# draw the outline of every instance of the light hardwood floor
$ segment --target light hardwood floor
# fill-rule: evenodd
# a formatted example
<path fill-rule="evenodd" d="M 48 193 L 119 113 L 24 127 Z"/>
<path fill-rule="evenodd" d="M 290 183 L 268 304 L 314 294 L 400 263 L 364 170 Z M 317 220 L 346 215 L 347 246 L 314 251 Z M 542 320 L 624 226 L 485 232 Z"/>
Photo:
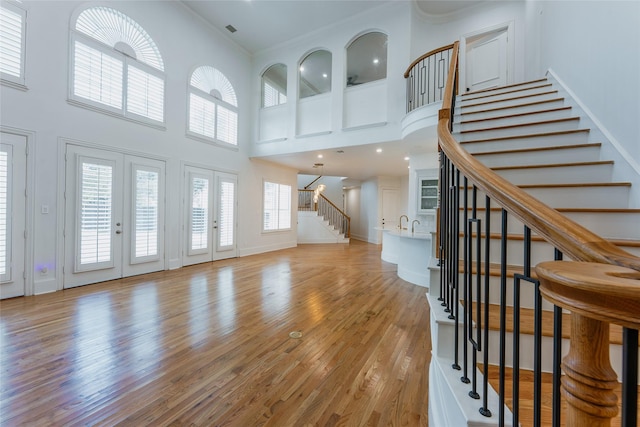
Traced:
<path fill-rule="evenodd" d="M 380 261 L 380 246 L 353 241 L 348 245 L 310 245 L 266 254 L 215 262 L 67 290 L 47 295 L 0 301 L 0 419 L 2 425 L 56 426 L 89 425 L 307 426 L 427 425 L 428 366 L 431 349 L 426 289 L 398 279 L 394 265 Z M 302 339 L 289 338 L 291 331 L 302 331 Z"/>

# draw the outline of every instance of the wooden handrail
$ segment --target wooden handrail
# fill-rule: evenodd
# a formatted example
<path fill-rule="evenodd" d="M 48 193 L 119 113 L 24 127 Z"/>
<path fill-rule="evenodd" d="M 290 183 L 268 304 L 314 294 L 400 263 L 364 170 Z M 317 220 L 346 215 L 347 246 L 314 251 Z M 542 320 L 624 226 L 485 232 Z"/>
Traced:
<path fill-rule="evenodd" d="M 614 245 L 587 229 L 572 221 L 554 209 L 543 203 L 495 173 L 467 152 L 452 136 L 450 130 L 451 111 L 454 91 L 452 76 L 457 67 L 458 47 L 456 42 L 451 60 L 448 80 L 445 89 L 442 108 L 439 113 L 438 131 L 440 148 L 464 175 L 475 185 L 492 199 L 497 201 L 512 215 L 542 236 L 550 243 L 574 260 L 618 265 L 640 271 L 640 259 Z"/>
<path fill-rule="evenodd" d="M 348 220 L 350 221 L 350 217 L 339 208 L 333 203 L 325 196 L 322 194 L 320 194 L 320 198 L 321 197 L 327 202 L 336 210 L 343 216 Z"/>
<path fill-rule="evenodd" d="M 413 67 L 421 61 L 426 58 L 430 56 L 447 50 L 452 49 L 457 42 L 456 43 L 449 45 L 437 48 L 433 50 L 422 55 L 412 62 L 407 69 L 404 74 L 404 78 L 408 78 L 410 72 Z"/>
<path fill-rule="evenodd" d="M 617 383 L 617 377 L 609 362 L 609 322 L 631 329 L 640 329 L 640 259 L 616 246 L 566 217 L 493 172 L 461 147 L 453 137 L 451 131 L 459 46 L 454 44 L 442 107 L 439 113 L 438 130 L 439 147 L 455 167 L 474 185 L 516 218 L 574 261 L 542 262 L 535 268 L 540 281 L 540 293 L 557 306 L 570 310 L 572 318 L 569 354 L 563 360 L 562 394 L 568 402 L 566 422 L 568 426 L 609 426 L 611 418 L 618 414 L 617 398 L 613 390 Z"/>

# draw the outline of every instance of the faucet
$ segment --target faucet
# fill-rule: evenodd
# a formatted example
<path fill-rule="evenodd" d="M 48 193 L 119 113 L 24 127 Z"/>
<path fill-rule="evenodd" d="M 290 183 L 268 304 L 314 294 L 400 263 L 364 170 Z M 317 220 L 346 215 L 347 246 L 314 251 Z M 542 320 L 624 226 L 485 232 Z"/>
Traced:
<path fill-rule="evenodd" d="M 420 224 L 419 220 L 415 219 L 417 220 L 413 220 L 412 222 L 412 226 L 411 231 L 413 235 L 414 232 L 414 226 L 417 221 L 418 225 Z"/>
<path fill-rule="evenodd" d="M 407 215 L 401 215 L 399 219 L 399 226 L 398 226 L 400 230 L 403 230 L 402 225 L 402 219 L 403 217 L 406 218 L 408 224 L 409 220 L 409 219 Z M 406 226 L 404 229 L 406 230 Z"/>

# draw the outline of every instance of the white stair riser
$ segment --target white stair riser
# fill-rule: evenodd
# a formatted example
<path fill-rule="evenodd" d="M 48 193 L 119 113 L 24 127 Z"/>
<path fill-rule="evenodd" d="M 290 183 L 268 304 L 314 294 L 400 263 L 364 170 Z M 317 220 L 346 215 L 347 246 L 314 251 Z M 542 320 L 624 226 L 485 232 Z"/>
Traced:
<path fill-rule="evenodd" d="M 545 109 L 562 107 L 564 103 L 562 97 L 538 104 L 531 105 L 531 101 L 523 101 L 515 105 L 506 107 L 487 106 L 487 108 L 476 111 L 466 111 L 456 107 L 454 114 L 454 121 L 457 122 L 471 120 L 477 120 L 489 118 L 499 117 L 507 115 L 526 113 L 540 111 L 540 109 Z"/>
<path fill-rule="evenodd" d="M 509 107 L 518 106 L 527 103 L 532 103 L 545 100 L 549 100 L 557 98 L 558 96 L 557 92 L 551 91 L 547 93 L 543 93 L 521 98 L 506 99 L 495 102 L 478 102 L 480 103 L 454 107 L 462 114 L 466 114 L 474 112 L 505 107 Z"/>
<path fill-rule="evenodd" d="M 574 133 L 553 135 L 543 135 L 529 136 L 518 138 L 511 138 L 503 140 L 499 140 L 467 143 L 462 144 L 463 148 L 472 154 L 486 152 L 503 150 L 562 146 L 570 145 L 583 144 L 588 143 L 588 132 L 578 132 Z"/>
<path fill-rule="evenodd" d="M 520 169 L 498 170 L 494 172 L 516 185 L 533 183 L 538 184 L 586 183 L 611 182 L 613 168 L 613 164 L 601 164 L 597 165 L 587 165 Z"/>
<path fill-rule="evenodd" d="M 464 95 L 458 96 L 456 100 L 457 105 L 461 106 L 480 103 L 491 102 L 498 100 L 508 99 L 527 96 L 552 91 L 553 89 L 551 84 L 545 83 L 539 85 L 531 86 L 527 88 L 522 87 L 506 88 L 503 90 L 488 91 L 475 94 Z"/>
<path fill-rule="evenodd" d="M 530 124 L 516 127 L 508 127 L 500 129 L 490 129 L 471 132 L 459 133 L 454 132 L 452 135 L 458 142 L 508 137 L 552 132 L 557 132 L 569 130 L 576 130 L 579 126 L 579 119 L 571 119 L 559 122 Z"/>
<path fill-rule="evenodd" d="M 571 148 L 551 150 L 533 151 L 519 153 L 489 154 L 479 155 L 475 157 L 488 167 L 511 166 L 533 165 L 540 164 L 553 164 L 561 162 L 587 162 L 600 160 L 600 146 L 594 146 L 592 147 Z"/>
<path fill-rule="evenodd" d="M 584 186 L 578 187 L 527 188 L 522 189 L 542 202 L 554 208 L 604 208 L 617 209 L 628 208 L 629 187 L 620 187 Z M 478 200 L 484 200 L 485 195 L 478 191 Z M 471 205 L 472 193 L 470 189 L 468 194 L 469 205 Z"/>
<path fill-rule="evenodd" d="M 542 241 L 531 241 L 531 265 L 534 266 L 541 262 L 546 261 L 553 260 L 554 254 L 554 250 L 553 246 L 546 242 Z M 524 262 L 524 240 L 507 239 L 507 263 L 511 265 L 522 265 Z M 489 263 L 499 264 L 501 259 L 501 254 L 500 247 L 501 243 L 500 239 L 490 239 L 490 252 Z M 477 238 L 472 238 L 473 252 L 472 258 L 474 265 L 477 258 L 476 253 Z M 485 256 L 485 239 L 481 239 L 481 260 L 484 264 Z M 463 257 L 464 239 L 462 236 L 460 239 L 460 256 Z"/>
<path fill-rule="evenodd" d="M 535 309 L 535 301 L 534 284 L 520 280 L 520 286 L 521 291 L 520 298 L 520 308 Z M 489 275 L 489 303 L 499 305 L 501 301 L 500 289 L 501 291 L 501 280 L 500 276 L 493 276 Z M 506 285 L 506 306 L 514 306 L 514 276 L 507 276 Z M 478 298 L 476 286 L 477 275 L 472 275 L 472 301 L 484 301 L 484 275 L 481 275 L 481 281 L 480 286 L 481 298 Z M 463 288 L 464 273 L 459 274 L 459 293 L 461 302 L 464 297 L 463 292 Z M 543 299 L 542 302 L 542 308 L 546 311 L 553 311 L 553 304 Z"/>
<path fill-rule="evenodd" d="M 640 239 L 640 214 L 636 213 L 618 212 L 561 212 L 565 216 L 584 227 L 605 238 L 616 239 Z M 512 234 L 523 234 L 524 225 L 512 215 L 507 214 L 507 233 Z M 490 224 L 492 234 L 501 232 L 502 215 L 500 211 L 491 211 Z M 484 210 L 479 210 L 476 215 L 484 221 L 485 217 Z M 463 220 L 463 210 L 460 213 L 460 219 L 461 225 Z M 468 218 L 472 216 L 469 209 Z M 535 230 L 531 234 L 535 236 Z"/>
<path fill-rule="evenodd" d="M 454 123 L 454 131 L 458 132 L 471 130 L 482 129 L 489 127 L 509 126 L 548 120 L 567 118 L 571 117 L 571 108 L 539 112 L 534 114 L 521 115 L 503 116 L 493 119 L 488 120 L 474 121 Z"/>
<path fill-rule="evenodd" d="M 485 96 L 491 94 L 500 94 L 506 92 L 510 92 L 519 89 L 527 89 L 537 87 L 548 84 L 548 80 L 544 79 L 543 80 L 516 85 L 502 87 L 496 88 L 489 90 L 480 91 L 476 92 L 468 92 L 457 96 L 457 99 L 464 100 L 469 99 L 473 99 L 478 97 Z"/>

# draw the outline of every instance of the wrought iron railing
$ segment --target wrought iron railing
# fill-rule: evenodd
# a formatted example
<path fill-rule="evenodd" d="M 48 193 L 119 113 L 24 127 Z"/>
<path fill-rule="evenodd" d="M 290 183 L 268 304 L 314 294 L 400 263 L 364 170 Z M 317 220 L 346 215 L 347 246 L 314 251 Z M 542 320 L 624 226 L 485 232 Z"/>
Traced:
<path fill-rule="evenodd" d="M 298 211 L 317 211 L 319 215 L 329 222 L 329 225 L 333 227 L 347 238 L 350 238 L 350 217 L 347 215 L 322 194 L 318 194 L 316 195 L 314 190 L 300 189 L 298 192 Z"/>
<path fill-rule="evenodd" d="M 552 426 L 561 426 L 561 395 L 568 403 L 566 418 L 567 425 L 602 425 L 617 413 L 616 398 L 612 391 L 616 378 L 611 379 L 609 359 L 609 323 L 602 327 L 593 324 L 602 321 L 623 325 L 623 348 L 622 421 L 625 426 L 636 425 L 638 371 L 638 331 L 640 324 L 640 259 L 620 249 L 568 219 L 495 174 L 460 147 L 451 134 L 457 78 L 458 42 L 453 47 L 438 128 L 440 152 L 440 192 L 439 253 L 441 272 L 440 288 L 432 287 L 432 292 L 438 292 L 442 307 L 454 324 L 453 369 L 461 371 L 461 382 L 469 384 L 469 399 L 478 399 L 480 413 L 487 417 L 497 417 L 497 425 L 505 426 L 505 401 L 511 400 L 512 426 L 520 423 L 520 361 L 521 293 L 530 288 L 533 298 L 533 426 L 541 426 L 542 394 L 542 323 L 553 322 L 552 381 Z M 562 261 L 563 255 L 604 271 L 611 283 L 603 287 L 588 279 L 567 292 L 568 287 L 573 286 L 571 269 L 575 262 L 543 263 L 534 271 L 532 263 L 532 231 L 554 249 L 549 255 L 550 260 Z M 596 345 L 601 347 L 581 352 L 574 351 L 561 362 L 562 330 L 562 308 L 572 311 L 571 347 L 586 349 Z M 490 284 L 491 274 L 499 275 L 499 329 L 497 342 L 490 342 L 490 302 L 495 301 Z M 488 404 L 490 354 L 498 351 L 498 414 L 491 413 Z M 522 259 L 514 259 L 512 246 L 507 250 L 509 219 L 515 219 L 522 224 Z M 595 330 L 593 342 L 583 343 L 573 329 Z M 492 220 L 500 223 L 499 246 L 492 245 Z M 508 367 L 507 354 L 511 351 L 512 385 L 510 392 L 505 381 Z M 547 311 L 542 309 L 542 296 L 554 303 L 552 315 L 546 318 Z M 592 363 L 599 365 L 596 373 L 588 372 Z M 616 290 L 606 301 L 607 289 Z M 610 305 L 597 306 L 596 301 L 604 301 Z M 477 367 L 484 373 L 481 384 Z M 500 255 L 498 261 L 491 258 L 496 252 Z M 510 348 L 508 336 L 514 337 Z M 601 358 L 594 361 L 593 354 Z"/>
<path fill-rule="evenodd" d="M 407 102 L 407 107 L 406 112 L 408 113 L 419 107 L 440 101 L 443 99 L 449 65 L 452 53 L 453 45 L 449 45 L 434 50 L 423 55 L 415 60 L 407 69 L 404 75 L 406 80 Z"/>

